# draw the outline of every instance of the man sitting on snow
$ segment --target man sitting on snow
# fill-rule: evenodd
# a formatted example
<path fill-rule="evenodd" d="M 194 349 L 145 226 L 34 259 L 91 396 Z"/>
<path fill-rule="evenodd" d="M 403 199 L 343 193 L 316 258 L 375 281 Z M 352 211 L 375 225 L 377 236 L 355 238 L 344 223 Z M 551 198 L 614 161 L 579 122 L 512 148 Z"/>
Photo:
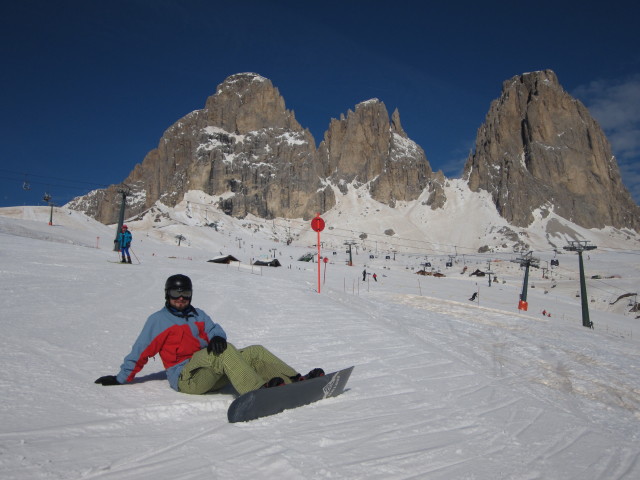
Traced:
<path fill-rule="evenodd" d="M 272 387 L 324 375 L 324 371 L 318 367 L 303 376 L 259 344 L 238 350 L 226 340 L 226 334 L 220 325 L 216 324 L 205 312 L 191 305 L 192 291 L 192 282 L 186 275 L 178 274 L 168 278 L 165 284 L 165 306 L 148 318 L 130 353 L 126 356 L 118 374 L 99 377 L 95 382 L 104 386 L 117 385 L 131 382 L 151 357 L 160 354 L 171 387 L 180 392 L 192 394 L 202 394 L 220 389 L 229 383 L 241 394 L 261 388 Z"/>

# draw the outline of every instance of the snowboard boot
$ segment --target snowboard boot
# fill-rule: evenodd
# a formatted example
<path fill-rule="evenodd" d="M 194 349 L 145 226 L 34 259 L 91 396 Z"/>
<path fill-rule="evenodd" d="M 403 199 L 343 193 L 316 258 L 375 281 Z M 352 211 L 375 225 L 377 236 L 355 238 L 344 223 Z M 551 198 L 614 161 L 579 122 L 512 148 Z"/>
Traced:
<path fill-rule="evenodd" d="M 324 370 L 321 368 L 314 368 L 303 378 L 308 379 L 310 379 L 318 377 L 324 376 L 325 374 Z"/>
<path fill-rule="evenodd" d="M 127 263 L 131 264 L 132 262 L 130 257 L 127 257 Z"/>
<path fill-rule="evenodd" d="M 270 388 L 280 386 L 285 384 L 284 380 L 280 377 L 274 377 L 262 386 L 262 388 Z"/>
<path fill-rule="evenodd" d="M 326 374 L 322 368 L 314 368 L 314 369 L 310 371 L 307 375 L 303 376 L 299 373 L 292 377 L 289 377 L 293 383 L 310 379 L 323 376 Z"/>
<path fill-rule="evenodd" d="M 126 260 L 126 259 L 123 255 L 121 262 L 119 263 L 127 263 Z"/>

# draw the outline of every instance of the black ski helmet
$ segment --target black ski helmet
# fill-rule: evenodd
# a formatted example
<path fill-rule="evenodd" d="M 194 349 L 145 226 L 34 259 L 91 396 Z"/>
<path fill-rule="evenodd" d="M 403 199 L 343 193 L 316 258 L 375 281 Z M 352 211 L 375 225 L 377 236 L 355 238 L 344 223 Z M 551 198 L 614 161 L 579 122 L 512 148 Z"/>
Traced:
<path fill-rule="evenodd" d="M 181 274 L 176 274 L 167 278 L 165 285 L 165 299 L 168 300 L 169 296 L 168 292 L 172 289 L 176 289 L 180 291 L 191 290 L 192 292 L 192 284 L 191 280 L 188 276 Z"/>

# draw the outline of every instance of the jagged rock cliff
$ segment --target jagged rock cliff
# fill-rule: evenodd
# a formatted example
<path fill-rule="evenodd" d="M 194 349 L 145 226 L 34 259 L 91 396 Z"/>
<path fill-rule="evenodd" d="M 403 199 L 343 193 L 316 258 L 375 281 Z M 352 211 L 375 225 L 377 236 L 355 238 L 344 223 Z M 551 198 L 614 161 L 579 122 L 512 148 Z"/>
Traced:
<path fill-rule="evenodd" d="M 333 205 L 333 191 L 321 182 L 321 169 L 317 163 L 315 142 L 309 131 L 302 128 L 291 111 L 286 109 L 284 100 L 268 79 L 251 73 L 233 75 L 224 81 L 207 101 L 204 109 L 195 111 L 185 116 L 165 131 L 156 149 L 152 150 L 123 182 L 133 190 L 127 200 L 127 216 L 135 215 L 149 208 L 158 200 L 169 206 L 175 206 L 188 190 L 201 190 L 212 196 L 221 196 L 218 204 L 227 214 L 239 217 L 252 213 L 262 218 L 285 217 L 308 217 L 317 211 L 323 211 Z M 118 187 L 112 186 L 106 191 L 95 192 L 90 198 L 76 199 L 74 208 L 81 209 L 105 223 L 116 222 L 118 205 L 106 201 Z"/>
<path fill-rule="evenodd" d="M 434 175 L 421 147 L 408 138 L 401 125 L 398 110 L 394 111 L 391 120 L 384 104 L 377 99 L 372 99 L 358 104 L 353 111 L 349 110 L 346 117 L 343 114 L 339 120 L 333 119 L 319 147 L 319 162 L 323 165 L 325 178 L 344 191 L 348 183 L 358 187 L 368 183 L 371 198 L 394 207 L 397 201 L 416 200 L 427 186 L 434 191 L 440 191 L 441 184 L 430 181 Z"/>
<path fill-rule="evenodd" d="M 432 171 L 421 148 L 408 138 L 401 125 L 398 111 L 394 112 L 391 121 L 383 103 L 376 100 L 362 103 L 340 120 L 333 120 L 318 151 L 312 135 L 297 122 L 293 112 L 286 109 L 284 100 L 270 81 L 256 74 L 246 73 L 228 77 L 207 101 L 204 109 L 195 111 L 176 122 L 163 135 L 157 148 L 151 151 L 123 183 L 132 188 L 127 200 L 127 216 L 135 215 L 149 208 L 158 200 L 169 206 L 177 204 L 188 190 L 200 190 L 212 196 L 219 196 L 218 206 L 229 215 L 241 218 L 250 213 L 263 218 L 285 217 L 292 218 L 310 218 L 318 212 L 325 212 L 335 204 L 333 185 L 343 187 L 347 184 L 368 188 L 372 196 L 382 202 L 394 205 L 397 200 L 411 200 L 417 198 L 428 185 L 433 193 L 431 203 L 442 202 L 441 188 L 442 180 L 430 183 Z M 69 206 L 83 211 L 105 223 L 117 221 L 118 203 L 112 201 L 119 187 L 113 186 L 74 200 Z"/>
<path fill-rule="evenodd" d="M 549 210 L 579 225 L 589 228 L 600 228 L 606 225 L 640 230 L 640 210 L 622 183 L 618 167 L 604 133 L 583 104 L 563 90 L 554 72 L 546 70 L 516 76 L 504 82 L 501 96 L 492 103 L 484 123 L 479 129 L 474 153 L 467 159 L 464 174 L 472 191 L 485 190 L 490 193 L 500 214 L 513 225 L 526 227 L 534 220 L 532 213 L 535 209 Z"/>
<path fill-rule="evenodd" d="M 207 100 L 204 108 L 188 114 L 165 131 L 159 143 L 123 182 L 132 190 L 127 199 L 127 218 L 142 213 L 159 201 L 171 207 L 177 204 L 189 190 L 200 190 L 217 199 L 214 203 L 229 215 L 242 218 L 250 213 L 263 218 L 310 218 L 318 212 L 324 213 L 336 204 L 336 197 L 352 187 L 393 208 L 398 203 L 423 198 L 422 207 L 436 209 L 444 206 L 447 200 L 443 186 L 447 182 L 441 171 L 434 174 L 422 148 L 406 136 L 397 110 L 389 117 L 385 104 L 375 98 L 361 103 L 338 119 L 332 119 L 317 150 L 312 134 L 296 121 L 294 113 L 286 109 L 284 99 L 270 81 L 252 72 L 228 77 Z M 532 223 L 534 210 L 550 211 L 586 228 L 610 226 L 640 230 L 640 210 L 624 187 L 606 137 L 585 107 L 562 89 L 554 73 L 548 70 L 516 76 L 504 83 L 501 96 L 492 103 L 484 124 L 479 129 L 474 153 L 467 160 L 464 175 L 472 191 L 488 190 L 500 215 L 514 226 L 525 227 Z M 119 205 L 116 185 L 73 200 L 69 205 L 105 223 L 116 223 Z"/>

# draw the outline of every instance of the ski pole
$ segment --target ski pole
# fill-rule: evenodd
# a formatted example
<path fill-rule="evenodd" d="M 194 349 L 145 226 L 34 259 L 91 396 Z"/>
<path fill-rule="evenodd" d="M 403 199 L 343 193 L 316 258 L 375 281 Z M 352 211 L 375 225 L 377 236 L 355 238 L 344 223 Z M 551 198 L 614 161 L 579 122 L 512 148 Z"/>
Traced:
<path fill-rule="evenodd" d="M 140 260 L 138 258 L 132 248 L 130 247 L 129 249 L 134 256 L 138 262 L 140 264 L 141 264 Z"/>

